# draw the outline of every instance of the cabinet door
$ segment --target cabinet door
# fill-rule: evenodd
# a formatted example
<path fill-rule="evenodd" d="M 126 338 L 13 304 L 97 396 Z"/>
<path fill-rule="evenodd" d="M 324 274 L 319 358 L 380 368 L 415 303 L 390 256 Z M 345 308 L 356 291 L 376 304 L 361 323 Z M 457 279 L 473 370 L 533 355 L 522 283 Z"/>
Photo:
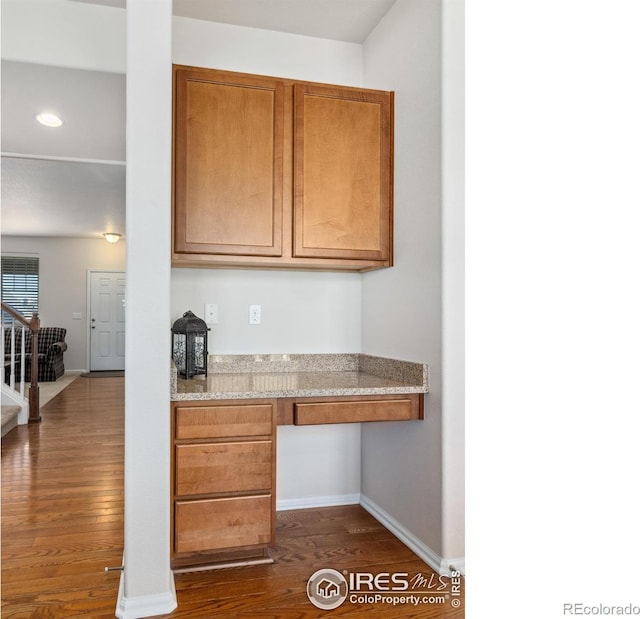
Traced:
<path fill-rule="evenodd" d="M 295 181 L 294 228 L 294 252 L 296 257 L 307 257 L 390 261 L 390 237 L 392 210 L 392 94 L 387 92 L 349 89 L 313 84 L 297 84 L 294 89 L 295 97 L 294 171 Z"/>
<path fill-rule="evenodd" d="M 284 113 L 283 84 L 276 79 L 203 69 L 175 66 L 174 71 L 174 251 L 179 254 L 211 254 L 280 256 L 282 252 L 283 117 Z"/>

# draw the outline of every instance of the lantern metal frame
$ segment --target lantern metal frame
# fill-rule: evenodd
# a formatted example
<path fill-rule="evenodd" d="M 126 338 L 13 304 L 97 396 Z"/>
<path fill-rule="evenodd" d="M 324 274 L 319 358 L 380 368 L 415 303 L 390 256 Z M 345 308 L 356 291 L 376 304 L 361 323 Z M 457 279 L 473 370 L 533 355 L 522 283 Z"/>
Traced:
<path fill-rule="evenodd" d="M 208 331 L 210 331 L 205 322 L 190 311 L 186 311 L 182 317 L 175 321 L 172 327 L 172 348 L 171 355 L 176 367 L 179 377 L 189 379 L 194 376 L 201 375 L 208 376 Z"/>

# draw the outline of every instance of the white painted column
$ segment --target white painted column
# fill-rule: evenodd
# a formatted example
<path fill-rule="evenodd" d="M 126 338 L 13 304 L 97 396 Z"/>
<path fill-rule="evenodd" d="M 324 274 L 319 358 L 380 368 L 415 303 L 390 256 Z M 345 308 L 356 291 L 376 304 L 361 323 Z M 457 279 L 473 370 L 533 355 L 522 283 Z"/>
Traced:
<path fill-rule="evenodd" d="M 464 0 L 448 0 L 442 4 L 442 273 L 442 407 L 443 412 L 442 437 L 442 510 L 443 514 L 442 557 L 459 570 L 464 570 L 465 543 L 465 454 L 464 447 L 465 413 L 465 209 L 464 52 L 465 48 L 464 29 Z"/>
<path fill-rule="evenodd" d="M 127 286 L 126 303 L 127 343 L 125 387 L 125 498 L 124 565 L 116 615 L 122 619 L 130 619 L 168 613 L 176 607 L 175 589 L 170 564 L 170 424 L 169 417 L 170 303 L 171 113 L 171 78 L 172 2 L 168 0 L 127 0 L 127 219 L 126 228 L 127 258 Z"/>

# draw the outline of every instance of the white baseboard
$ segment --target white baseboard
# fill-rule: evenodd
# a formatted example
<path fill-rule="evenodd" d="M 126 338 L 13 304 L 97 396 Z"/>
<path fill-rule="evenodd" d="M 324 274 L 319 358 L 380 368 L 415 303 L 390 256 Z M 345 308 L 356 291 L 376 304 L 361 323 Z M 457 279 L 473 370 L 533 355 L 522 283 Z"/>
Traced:
<path fill-rule="evenodd" d="M 139 619 L 145 617 L 168 614 L 177 608 L 177 599 L 173 577 L 169 578 L 171 590 L 161 594 L 153 595 L 139 596 L 130 598 L 124 597 L 124 574 L 122 574 L 120 580 L 117 604 L 115 614 L 118 619 Z"/>
<path fill-rule="evenodd" d="M 462 574 L 464 574 L 464 558 L 452 559 L 446 559 L 441 557 L 429 547 L 420 540 L 387 512 L 366 496 L 360 495 L 360 505 L 367 511 L 426 563 L 440 575 L 447 576 L 451 574 L 452 568 L 454 568 Z"/>
<path fill-rule="evenodd" d="M 282 511 L 300 509 L 357 504 L 360 504 L 360 493 L 354 494 L 321 496 L 307 497 L 292 499 L 285 499 L 277 500 L 276 505 L 276 511 Z"/>

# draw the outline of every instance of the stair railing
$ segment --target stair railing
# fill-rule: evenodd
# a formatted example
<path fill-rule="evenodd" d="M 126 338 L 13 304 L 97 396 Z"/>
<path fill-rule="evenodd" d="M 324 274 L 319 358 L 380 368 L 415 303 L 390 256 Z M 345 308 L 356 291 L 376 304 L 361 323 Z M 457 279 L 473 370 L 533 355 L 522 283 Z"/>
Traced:
<path fill-rule="evenodd" d="M 40 320 L 36 311 L 29 320 L 10 305 L 2 302 L 2 334 L 1 345 L 4 368 L 2 380 L 9 385 L 10 389 L 18 392 L 24 399 L 26 358 L 25 343 L 26 330 L 31 331 L 31 380 L 28 393 L 29 411 L 29 423 L 41 422 L 39 400 L 38 369 L 38 338 L 40 326 Z M 16 363 L 16 334 L 19 330 L 20 345 L 19 358 L 19 374 L 18 389 L 15 385 L 16 379 L 15 373 Z M 5 329 L 10 329 L 10 354 L 6 356 L 5 345 Z M 5 324 L 5 318 L 8 314 L 12 318 L 10 322 Z M 16 322 L 20 325 L 17 329 Z"/>

